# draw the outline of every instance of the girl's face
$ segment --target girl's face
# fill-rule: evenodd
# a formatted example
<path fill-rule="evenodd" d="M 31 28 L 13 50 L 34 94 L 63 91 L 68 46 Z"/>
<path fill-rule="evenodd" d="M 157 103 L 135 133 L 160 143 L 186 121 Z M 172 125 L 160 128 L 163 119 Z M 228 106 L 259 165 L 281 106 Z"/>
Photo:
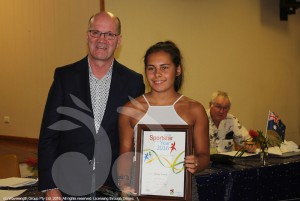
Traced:
<path fill-rule="evenodd" d="M 175 77 L 181 74 L 181 67 L 179 66 L 178 65 L 177 69 L 172 61 L 170 54 L 164 51 L 158 51 L 160 52 L 155 52 L 148 55 L 146 67 L 145 69 L 146 75 L 147 80 L 150 86 L 152 91 L 162 92 L 170 90 L 175 90 L 174 85 Z"/>

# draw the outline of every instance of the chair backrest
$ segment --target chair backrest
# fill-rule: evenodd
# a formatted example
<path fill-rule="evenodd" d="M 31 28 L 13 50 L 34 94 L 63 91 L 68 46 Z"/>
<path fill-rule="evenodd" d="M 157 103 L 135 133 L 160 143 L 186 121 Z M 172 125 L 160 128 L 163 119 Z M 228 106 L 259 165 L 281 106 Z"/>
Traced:
<path fill-rule="evenodd" d="M 0 180 L 1 178 L 16 177 L 20 177 L 20 171 L 19 162 L 17 156 L 14 154 L 0 154 Z"/>

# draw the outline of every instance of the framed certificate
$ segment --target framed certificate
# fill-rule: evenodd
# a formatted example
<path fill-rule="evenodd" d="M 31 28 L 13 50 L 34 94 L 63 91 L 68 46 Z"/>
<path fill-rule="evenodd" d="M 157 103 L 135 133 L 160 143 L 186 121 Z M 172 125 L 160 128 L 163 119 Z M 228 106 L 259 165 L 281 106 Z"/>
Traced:
<path fill-rule="evenodd" d="M 186 201 L 191 200 L 191 174 L 185 170 L 184 163 L 184 159 L 186 155 L 190 155 L 193 153 L 192 140 L 192 134 L 193 130 L 192 126 L 186 125 L 163 125 L 144 124 L 138 125 L 137 142 L 136 146 L 137 150 L 136 161 L 136 179 L 135 183 L 138 195 L 141 200 L 147 200 L 147 198 L 154 198 L 158 200 L 179 200 Z"/>

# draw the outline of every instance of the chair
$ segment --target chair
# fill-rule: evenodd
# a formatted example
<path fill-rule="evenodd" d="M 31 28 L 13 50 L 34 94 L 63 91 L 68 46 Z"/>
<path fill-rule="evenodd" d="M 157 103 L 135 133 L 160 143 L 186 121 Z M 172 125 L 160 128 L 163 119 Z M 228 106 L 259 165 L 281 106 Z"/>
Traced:
<path fill-rule="evenodd" d="M 0 154 L 0 179 L 4 178 L 13 177 L 19 177 L 21 176 L 20 171 L 19 162 L 17 156 L 14 154 Z"/>

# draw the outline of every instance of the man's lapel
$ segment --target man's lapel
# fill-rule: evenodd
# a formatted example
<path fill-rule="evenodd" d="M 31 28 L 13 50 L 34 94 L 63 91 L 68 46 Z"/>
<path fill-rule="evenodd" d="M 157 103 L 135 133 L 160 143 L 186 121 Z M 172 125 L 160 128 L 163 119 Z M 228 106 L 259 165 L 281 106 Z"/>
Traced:
<path fill-rule="evenodd" d="M 88 108 L 89 108 L 93 116 L 93 111 L 92 107 L 90 90 L 89 75 L 89 68 L 88 64 L 87 57 L 86 57 L 80 61 L 77 66 L 76 81 L 75 79 L 73 84 L 77 84 L 79 99 L 84 103 L 85 103 Z"/>
<path fill-rule="evenodd" d="M 104 116 L 102 121 L 102 125 L 105 130 L 108 126 L 110 121 L 114 122 L 115 121 L 112 119 L 110 119 L 114 116 L 110 114 L 113 114 L 119 105 L 120 100 L 119 96 L 121 95 L 120 91 L 121 92 L 124 85 L 123 84 L 122 80 L 123 80 L 120 74 L 119 69 L 118 63 L 115 61 L 114 63 L 112 76 L 110 90 L 108 99 Z"/>

